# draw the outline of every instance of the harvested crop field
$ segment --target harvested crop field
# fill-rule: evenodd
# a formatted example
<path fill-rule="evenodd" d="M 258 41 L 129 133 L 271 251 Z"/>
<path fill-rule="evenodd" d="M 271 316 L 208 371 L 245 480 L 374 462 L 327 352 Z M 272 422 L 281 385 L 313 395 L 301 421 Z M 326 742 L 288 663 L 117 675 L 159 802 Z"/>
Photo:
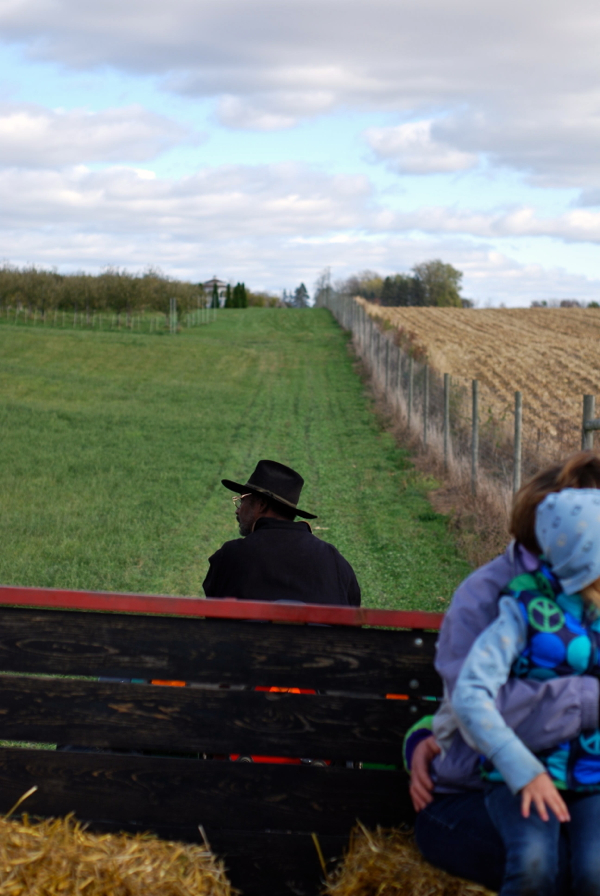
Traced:
<path fill-rule="evenodd" d="M 423 348 L 431 365 L 440 373 L 450 373 L 452 378 L 479 379 L 484 412 L 491 410 L 499 420 L 508 415 L 513 406 L 515 390 L 522 390 L 524 426 L 558 442 L 562 448 L 579 448 L 583 394 L 595 394 L 600 391 L 600 310 L 571 308 L 485 309 L 379 307 L 360 301 L 373 317 L 385 319 L 402 331 L 401 340 Z"/>

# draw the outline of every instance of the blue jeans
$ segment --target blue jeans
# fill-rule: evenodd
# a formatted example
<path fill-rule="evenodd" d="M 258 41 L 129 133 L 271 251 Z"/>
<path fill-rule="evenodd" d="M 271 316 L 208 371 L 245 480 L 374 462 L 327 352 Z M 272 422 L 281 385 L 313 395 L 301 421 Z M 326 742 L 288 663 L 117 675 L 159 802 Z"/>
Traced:
<path fill-rule="evenodd" d="M 530 818 L 521 817 L 521 795 L 513 795 L 505 785 L 496 785 L 486 793 L 485 802 L 490 817 L 504 845 L 506 852 L 506 867 L 500 892 L 501 896 L 561 896 L 570 892 L 576 896 L 600 896 L 600 794 L 564 794 L 572 820 L 562 825 L 550 811 L 548 822 L 542 821 L 532 806 Z"/>
<path fill-rule="evenodd" d="M 505 863 L 505 852 L 503 843 L 487 812 L 484 791 L 473 791 L 458 794 L 436 795 L 432 803 L 416 815 L 415 831 L 416 842 L 425 859 L 432 864 L 454 875 L 473 881 L 494 891 L 499 890 L 502 883 Z"/>

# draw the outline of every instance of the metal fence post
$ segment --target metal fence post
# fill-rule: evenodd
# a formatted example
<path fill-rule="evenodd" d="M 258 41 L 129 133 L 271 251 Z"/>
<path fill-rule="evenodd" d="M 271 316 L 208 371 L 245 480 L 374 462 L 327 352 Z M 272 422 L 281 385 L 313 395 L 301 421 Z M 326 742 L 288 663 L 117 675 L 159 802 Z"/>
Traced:
<path fill-rule="evenodd" d="M 429 366 L 424 364 L 423 398 L 423 442 L 424 448 L 427 448 L 428 426 L 429 396 Z"/>
<path fill-rule="evenodd" d="M 478 453 L 479 443 L 478 416 L 478 380 L 472 380 L 472 435 L 471 480 L 471 490 L 473 495 L 477 494 Z"/>
<path fill-rule="evenodd" d="M 586 427 L 587 422 L 593 419 L 595 414 L 595 396 L 591 395 L 583 395 L 583 410 L 582 433 L 582 450 L 593 450 L 594 442 L 594 434 L 593 430 L 587 430 Z"/>
<path fill-rule="evenodd" d="M 521 483 L 522 449 L 522 393 L 516 390 L 515 395 L 514 426 L 514 449 L 513 472 L 513 493 L 515 493 L 520 489 Z"/>
<path fill-rule="evenodd" d="M 410 429 L 411 423 L 414 393 L 414 360 L 412 356 L 409 359 L 409 371 L 408 394 L 408 426 Z"/>
<path fill-rule="evenodd" d="M 447 473 L 448 470 L 449 429 L 450 427 L 449 411 L 450 407 L 450 375 L 446 373 L 444 375 L 444 407 L 443 430 L 444 469 Z"/>

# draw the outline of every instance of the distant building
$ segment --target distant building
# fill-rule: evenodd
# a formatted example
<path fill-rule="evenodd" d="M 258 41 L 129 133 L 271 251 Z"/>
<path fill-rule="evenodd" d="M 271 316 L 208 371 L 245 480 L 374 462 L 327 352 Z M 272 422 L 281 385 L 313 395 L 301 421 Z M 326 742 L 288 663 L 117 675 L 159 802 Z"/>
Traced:
<path fill-rule="evenodd" d="M 209 280 L 200 284 L 203 288 L 209 304 L 212 298 L 215 284 L 218 292 L 220 308 L 224 306 L 226 295 L 227 283 L 218 279 L 215 274 L 215 276 Z"/>

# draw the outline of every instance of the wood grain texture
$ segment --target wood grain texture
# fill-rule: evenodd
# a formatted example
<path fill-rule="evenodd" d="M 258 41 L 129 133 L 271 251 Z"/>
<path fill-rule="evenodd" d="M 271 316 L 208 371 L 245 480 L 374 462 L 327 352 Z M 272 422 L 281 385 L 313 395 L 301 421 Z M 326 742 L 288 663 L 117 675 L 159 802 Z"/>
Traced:
<path fill-rule="evenodd" d="M 91 680 L 2 676 L 0 680 L 0 732 L 4 740 L 83 745 L 91 747 L 165 751 L 180 753 L 194 752 L 258 754 L 369 761 L 382 763 L 399 762 L 403 736 L 416 714 L 417 704 L 406 701 L 336 696 L 186 688 L 167 688 L 136 684 L 104 683 Z"/>
<path fill-rule="evenodd" d="M 6 813 L 22 794 L 35 784 L 39 787 L 22 808 L 32 815 L 59 817 L 73 811 L 81 821 L 100 821 L 116 828 L 128 823 L 134 823 L 144 829 L 158 830 L 160 826 L 187 826 L 197 832 L 200 823 L 208 831 L 235 829 L 241 832 L 288 831 L 346 836 L 358 817 L 366 826 L 393 825 L 407 816 L 408 800 L 405 776 L 399 772 L 350 769 L 339 767 L 324 768 L 237 763 L 227 761 L 162 758 L 145 756 L 0 749 L 0 812 Z"/>
<path fill-rule="evenodd" d="M 380 694 L 397 693 L 440 695 L 442 687 L 432 665 L 436 633 L 386 630 L 257 623 L 247 621 L 136 616 L 11 608 L 1 607 L 0 612 L 0 670 L 34 673 L 169 679 L 215 683 L 312 688 Z"/>

